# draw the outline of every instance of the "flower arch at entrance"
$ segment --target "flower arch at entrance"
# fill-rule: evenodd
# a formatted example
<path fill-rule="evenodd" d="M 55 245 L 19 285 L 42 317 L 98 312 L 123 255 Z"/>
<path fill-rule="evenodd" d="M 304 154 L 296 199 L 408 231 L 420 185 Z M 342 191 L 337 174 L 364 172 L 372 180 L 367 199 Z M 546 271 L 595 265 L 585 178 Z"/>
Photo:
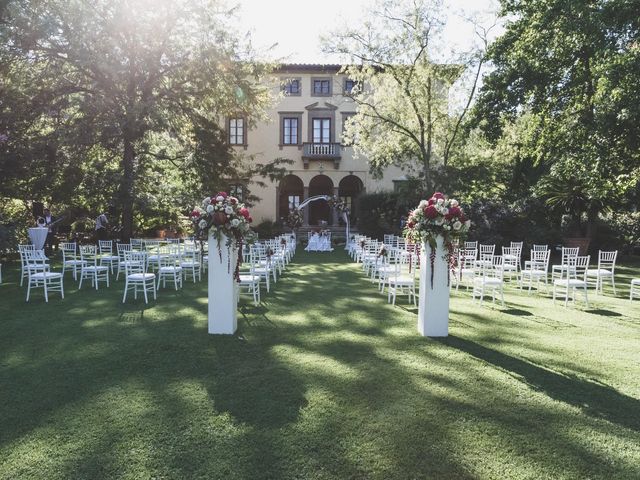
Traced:
<path fill-rule="evenodd" d="M 330 204 L 331 207 L 337 210 L 339 214 L 345 223 L 345 249 L 348 249 L 350 230 L 349 210 L 337 197 L 326 195 L 315 195 L 317 196 L 310 197 L 304 200 L 298 207 L 298 212 L 300 212 L 314 202 L 325 201 Z"/>

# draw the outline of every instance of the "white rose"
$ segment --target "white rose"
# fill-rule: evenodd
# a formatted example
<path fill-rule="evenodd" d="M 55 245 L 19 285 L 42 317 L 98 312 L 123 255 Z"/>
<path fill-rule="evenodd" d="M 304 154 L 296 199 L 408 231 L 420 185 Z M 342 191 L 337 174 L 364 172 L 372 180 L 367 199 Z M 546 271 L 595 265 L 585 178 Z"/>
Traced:
<path fill-rule="evenodd" d="M 231 226 L 235 228 L 239 226 L 240 224 L 240 220 L 238 219 L 235 219 L 231 220 Z"/>
<path fill-rule="evenodd" d="M 471 225 L 471 220 L 467 220 L 466 222 L 465 220 L 465 225 L 468 229 Z"/>
<path fill-rule="evenodd" d="M 439 226 L 444 224 L 444 219 L 442 218 L 437 218 L 434 223 Z"/>
<path fill-rule="evenodd" d="M 199 224 L 199 228 L 202 229 L 204 229 L 206 227 L 207 223 L 205 220 L 200 220 Z"/>
<path fill-rule="evenodd" d="M 213 212 L 214 208 L 214 206 L 209 204 L 210 205 L 207 205 L 206 209 L 207 213 L 209 213 Z"/>
<path fill-rule="evenodd" d="M 455 221 L 453 224 L 453 229 L 456 230 L 460 230 L 461 226 L 462 228 L 462 223 L 458 221 Z"/>
<path fill-rule="evenodd" d="M 227 206 L 224 211 L 225 211 L 226 214 L 229 215 L 233 214 L 233 208 L 231 206 Z"/>
<path fill-rule="evenodd" d="M 421 209 L 417 208 L 419 209 L 415 209 L 412 213 L 414 216 L 418 216 L 421 212 Z"/>
<path fill-rule="evenodd" d="M 454 199 L 453 198 L 450 202 L 451 207 L 457 207 L 459 204 L 460 203 L 456 200 Z"/>
<path fill-rule="evenodd" d="M 442 214 L 445 215 L 447 215 L 449 213 L 449 209 L 447 208 L 443 208 L 442 210 Z"/>
<path fill-rule="evenodd" d="M 419 204 L 419 208 L 423 208 L 427 206 L 428 204 L 429 203 L 425 200 L 421 200 Z"/>
<path fill-rule="evenodd" d="M 211 203 L 211 199 L 210 197 L 206 197 L 203 202 L 204 205 L 207 205 Z"/>
<path fill-rule="evenodd" d="M 216 196 L 216 201 L 218 202 L 222 202 L 224 201 L 224 197 L 220 196 L 218 196 L 217 198 Z"/>
<path fill-rule="evenodd" d="M 444 204 L 444 202 L 445 200 L 441 198 L 437 199 L 437 204 L 440 205 Z"/>

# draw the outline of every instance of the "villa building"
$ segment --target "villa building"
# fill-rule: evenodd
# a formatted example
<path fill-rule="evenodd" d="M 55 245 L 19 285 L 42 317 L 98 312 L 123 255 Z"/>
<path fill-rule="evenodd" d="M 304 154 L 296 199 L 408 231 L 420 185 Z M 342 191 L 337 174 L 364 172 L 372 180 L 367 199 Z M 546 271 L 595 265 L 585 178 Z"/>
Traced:
<path fill-rule="evenodd" d="M 251 129 L 247 129 L 247 119 L 240 117 L 228 119 L 227 126 L 230 143 L 247 154 L 253 155 L 257 162 L 267 162 L 279 158 L 287 158 L 293 161 L 288 173 L 280 182 L 267 184 L 264 188 L 254 186 L 252 191 L 262 199 L 251 209 L 255 221 L 286 219 L 290 209 L 297 207 L 304 199 L 317 195 L 339 196 L 349 207 L 352 213 L 352 222 L 356 222 L 358 198 L 362 193 L 393 189 L 395 180 L 401 180 L 405 174 L 397 167 L 388 168 L 381 179 L 375 179 L 369 174 L 367 159 L 355 155 L 353 147 L 346 145 L 343 140 L 343 131 L 346 120 L 356 112 L 356 104 L 346 94 L 353 86 L 353 81 L 339 73 L 341 65 L 291 64 L 281 66 L 272 74 L 273 88 L 281 91 L 282 95 L 268 113 L 269 122 L 262 122 Z M 326 202 L 318 201 L 304 209 L 304 225 L 320 225 L 325 221 L 330 225 L 337 225 L 337 217 Z"/>

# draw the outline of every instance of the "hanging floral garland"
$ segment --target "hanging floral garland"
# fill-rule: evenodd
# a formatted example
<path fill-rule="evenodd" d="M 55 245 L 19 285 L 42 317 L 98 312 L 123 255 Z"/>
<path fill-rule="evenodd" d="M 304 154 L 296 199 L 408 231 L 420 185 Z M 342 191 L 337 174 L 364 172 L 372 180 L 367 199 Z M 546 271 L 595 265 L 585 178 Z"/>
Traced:
<path fill-rule="evenodd" d="M 415 243 L 428 243 L 431 248 L 430 262 L 431 266 L 431 288 L 433 288 L 433 281 L 436 244 L 436 238 L 441 235 L 444 239 L 444 259 L 450 269 L 454 268 L 456 261 L 454 244 L 463 241 L 471 225 L 471 221 L 466 217 L 457 200 L 453 199 L 447 199 L 441 192 L 437 192 L 428 200 L 422 200 L 417 207 L 409 213 L 404 232 L 406 238 Z M 449 277 L 446 283 L 449 284 Z"/>
<path fill-rule="evenodd" d="M 196 207 L 191 214 L 191 219 L 194 226 L 196 237 L 202 239 L 207 238 L 210 231 L 217 241 L 217 247 L 220 260 L 222 262 L 222 236 L 226 236 L 226 248 L 230 251 L 234 241 L 238 249 L 237 261 L 234 272 L 235 279 L 239 282 L 239 274 L 242 257 L 242 247 L 244 243 L 252 243 L 255 239 L 255 235 L 250 227 L 252 220 L 248 209 L 238 199 L 223 192 L 219 192 L 214 196 L 205 198 L 202 203 L 202 207 Z"/>

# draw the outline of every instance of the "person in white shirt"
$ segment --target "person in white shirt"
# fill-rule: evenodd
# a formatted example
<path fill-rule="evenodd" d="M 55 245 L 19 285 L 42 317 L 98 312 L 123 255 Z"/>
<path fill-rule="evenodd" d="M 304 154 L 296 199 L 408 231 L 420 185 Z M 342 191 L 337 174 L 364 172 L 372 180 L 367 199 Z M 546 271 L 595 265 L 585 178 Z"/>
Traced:
<path fill-rule="evenodd" d="M 96 225 L 95 229 L 98 240 L 107 240 L 107 232 L 108 220 L 105 214 L 101 213 L 96 219 Z"/>

